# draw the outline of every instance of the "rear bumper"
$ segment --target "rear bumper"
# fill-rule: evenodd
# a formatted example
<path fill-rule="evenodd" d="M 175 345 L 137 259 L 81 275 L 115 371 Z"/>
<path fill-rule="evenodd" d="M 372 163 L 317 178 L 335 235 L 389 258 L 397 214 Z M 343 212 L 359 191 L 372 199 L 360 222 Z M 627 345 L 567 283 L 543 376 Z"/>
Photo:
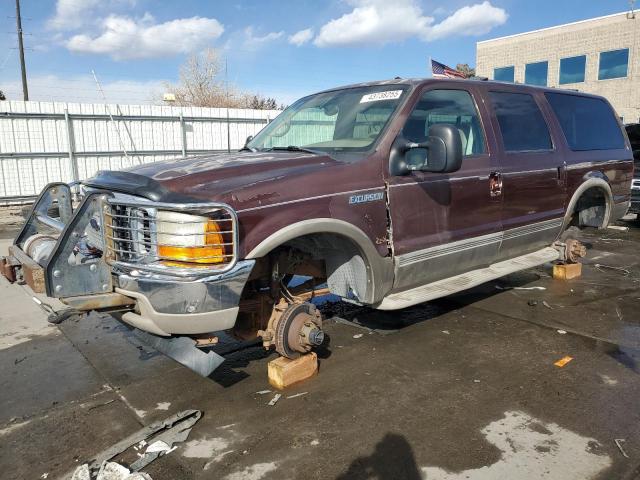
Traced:
<path fill-rule="evenodd" d="M 613 222 L 620 219 L 625 216 L 628 212 L 630 207 L 630 201 L 614 204 L 611 215 L 610 222 Z"/>
<path fill-rule="evenodd" d="M 157 335 L 184 334 L 197 334 L 224 330 L 234 327 L 239 307 L 240 296 L 255 263 L 254 259 L 237 262 L 233 269 L 218 275 L 187 281 L 155 274 L 146 274 L 136 271 L 114 274 L 115 292 L 136 300 L 137 307 L 135 311 L 127 312 L 121 317 L 124 321 L 136 327 Z"/>

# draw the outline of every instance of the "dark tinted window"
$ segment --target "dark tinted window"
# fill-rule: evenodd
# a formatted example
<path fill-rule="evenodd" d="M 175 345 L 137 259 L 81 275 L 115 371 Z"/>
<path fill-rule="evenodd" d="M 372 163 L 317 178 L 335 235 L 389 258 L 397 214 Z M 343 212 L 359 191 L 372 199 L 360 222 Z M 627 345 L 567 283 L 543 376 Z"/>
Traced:
<path fill-rule="evenodd" d="M 546 97 L 559 121 L 570 148 L 577 151 L 590 150 L 600 150 L 624 148 L 624 138 L 614 113 L 607 103 L 600 99 L 560 93 L 545 93 Z"/>
<path fill-rule="evenodd" d="M 494 80 L 498 81 L 509 82 L 514 83 L 514 66 L 509 66 L 507 67 L 494 68 Z"/>
<path fill-rule="evenodd" d="M 526 64 L 525 69 L 525 83 L 530 85 L 545 86 L 547 85 L 548 67 L 548 61 Z"/>
<path fill-rule="evenodd" d="M 562 84 L 579 83 L 584 82 L 585 78 L 586 59 L 585 55 L 578 56 L 560 59 L 560 68 L 559 83 Z"/>
<path fill-rule="evenodd" d="M 490 96 L 501 131 L 505 150 L 510 152 L 519 151 L 551 150 L 552 145 L 548 128 L 540 110 L 533 97 L 528 94 L 500 92 L 490 92 Z"/>
<path fill-rule="evenodd" d="M 628 58 L 629 50 L 627 49 L 604 52 L 600 53 L 598 79 L 601 80 L 625 77 L 627 76 L 628 64 Z"/>

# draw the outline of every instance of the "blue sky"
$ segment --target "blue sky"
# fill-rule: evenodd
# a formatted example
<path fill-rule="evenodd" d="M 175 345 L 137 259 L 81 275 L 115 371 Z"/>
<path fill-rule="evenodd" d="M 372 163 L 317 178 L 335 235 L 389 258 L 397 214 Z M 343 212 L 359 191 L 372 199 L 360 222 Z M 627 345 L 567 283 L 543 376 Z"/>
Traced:
<path fill-rule="evenodd" d="M 228 62 L 229 81 L 244 90 L 275 97 L 282 102 L 289 103 L 299 96 L 336 85 L 394 77 L 429 77 L 427 63 L 429 56 L 453 66 L 457 63 L 475 64 L 475 41 L 623 11 L 629 7 L 626 0 L 286 0 L 218 1 L 190 0 L 170 1 L 136 0 L 21 0 L 31 100 L 88 102 L 101 101 L 90 72 L 95 69 L 110 101 L 125 103 L 147 103 L 165 90 L 164 84 L 177 81 L 180 66 L 190 53 L 214 46 Z M 20 99 L 19 67 L 15 36 L 14 0 L 0 0 L 0 88 L 12 99 Z"/>

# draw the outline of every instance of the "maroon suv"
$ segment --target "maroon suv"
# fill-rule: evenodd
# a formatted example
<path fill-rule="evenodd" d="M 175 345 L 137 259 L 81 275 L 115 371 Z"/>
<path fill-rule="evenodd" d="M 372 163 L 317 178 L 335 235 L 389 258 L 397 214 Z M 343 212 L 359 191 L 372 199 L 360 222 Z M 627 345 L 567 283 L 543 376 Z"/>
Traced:
<path fill-rule="evenodd" d="M 291 105 L 237 152 L 147 164 L 124 172 L 102 172 L 81 184 L 78 191 L 64 184 L 49 185 L 41 195 L 2 268 L 8 276 L 19 277 L 79 310 L 118 308 L 125 322 L 159 336 L 182 335 L 214 337 L 213 331 L 229 330 L 244 338 L 259 335 L 266 346 L 275 345 L 280 353 L 291 358 L 322 342 L 321 318 L 310 299 L 328 291 L 347 301 L 386 310 L 400 309 L 455 292 L 515 271 L 571 256 L 563 234 L 570 226 L 601 228 L 624 215 L 629 206 L 634 161 L 629 142 L 610 104 L 601 97 L 574 92 L 474 80 L 414 80 L 399 79 L 337 88 L 306 97 Z"/>

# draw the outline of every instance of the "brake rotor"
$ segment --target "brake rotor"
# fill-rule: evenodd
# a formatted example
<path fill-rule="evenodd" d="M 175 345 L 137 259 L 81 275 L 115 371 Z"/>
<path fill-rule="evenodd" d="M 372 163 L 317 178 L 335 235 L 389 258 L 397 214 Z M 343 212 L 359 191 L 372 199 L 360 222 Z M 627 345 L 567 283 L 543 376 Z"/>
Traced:
<path fill-rule="evenodd" d="M 291 305 L 283 312 L 276 326 L 275 345 L 276 351 L 283 356 L 292 359 L 298 358 L 302 354 L 309 352 L 313 346 L 318 346 L 323 342 L 324 336 L 322 329 L 322 321 L 321 314 L 313 304 L 305 302 Z"/>

